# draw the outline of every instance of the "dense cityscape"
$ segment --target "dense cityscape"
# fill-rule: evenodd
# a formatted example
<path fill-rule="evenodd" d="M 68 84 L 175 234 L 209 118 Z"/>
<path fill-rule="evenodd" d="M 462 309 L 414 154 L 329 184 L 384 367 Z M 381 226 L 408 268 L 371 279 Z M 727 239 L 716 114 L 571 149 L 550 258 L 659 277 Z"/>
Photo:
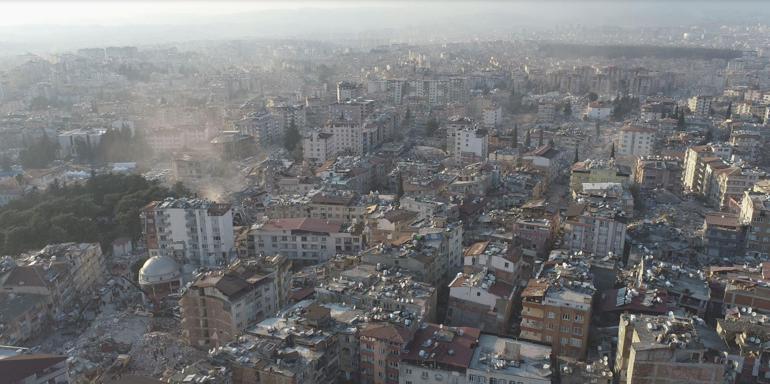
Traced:
<path fill-rule="evenodd" d="M 19 43 L 0 45 L 0 383 L 453 384 L 770 383 L 770 152 L 763 148 L 770 143 L 770 24 L 725 22 L 716 13 L 708 21 L 655 26 L 592 24 L 490 27 L 489 34 L 382 28 L 336 35 L 232 38 L 118 45 L 107 44 L 18 52 Z"/>

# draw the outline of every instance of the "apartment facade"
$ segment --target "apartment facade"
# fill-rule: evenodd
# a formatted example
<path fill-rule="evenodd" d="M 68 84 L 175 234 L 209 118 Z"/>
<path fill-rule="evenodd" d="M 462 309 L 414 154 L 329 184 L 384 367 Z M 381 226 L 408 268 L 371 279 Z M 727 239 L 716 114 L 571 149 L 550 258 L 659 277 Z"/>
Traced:
<path fill-rule="evenodd" d="M 413 336 L 413 330 L 400 326 L 387 323 L 374 324 L 364 329 L 359 332 L 360 346 L 360 384 L 399 384 L 399 369 L 400 357 L 406 346 Z"/>
<path fill-rule="evenodd" d="M 239 260 L 222 270 L 211 271 L 199 276 L 185 292 L 180 301 L 182 320 L 181 324 L 183 336 L 191 346 L 211 348 L 223 345 L 231 341 L 246 327 L 273 315 L 287 304 L 291 285 L 291 263 L 285 256 L 273 256 L 260 259 Z"/>
<path fill-rule="evenodd" d="M 235 245 L 232 210 L 230 204 L 219 204 L 206 200 L 181 198 L 153 202 L 144 207 L 140 214 L 143 236 L 150 256 L 167 256 L 194 266 L 209 266 L 226 265 L 235 255 Z"/>
<path fill-rule="evenodd" d="M 618 156 L 633 157 L 648 156 L 652 154 L 655 142 L 656 131 L 653 129 L 637 126 L 627 125 L 620 129 L 618 140 Z"/>
<path fill-rule="evenodd" d="M 488 157 L 488 134 L 486 129 L 465 129 L 454 132 L 453 156 L 455 161 L 462 164 L 473 163 L 481 161 L 485 161 Z"/>
<path fill-rule="evenodd" d="M 551 346 L 555 354 L 576 359 L 581 359 L 585 357 L 588 345 L 588 336 L 592 310 L 593 291 L 578 285 L 567 285 L 547 279 L 531 279 L 522 293 L 521 331 L 520 338 L 547 344 Z"/>
<path fill-rule="evenodd" d="M 664 157 L 658 156 L 646 157 L 641 157 L 636 160 L 633 173 L 633 181 L 643 189 L 648 189 L 663 188 L 673 192 L 678 192 L 682 190 L 682 160 L 675 158 Z"/>
<path fill-rule="evenodd" d="M 746 241 L 746 250 L 759 253 L 770 254 L 770 195 L 764 193 L 745 191 L 741 203 L 741 208 L 738 220 L 741 225 L 747 226 Z"/>
<path fill-rule="evenodd" d="M 303 265 L 314 264 L 325 261 L 337 254 L 356 254 L 364 249 L 365 243 L 362 224 L 353 225 L 346 224 L 342 221 L 313 218 L 290 218 L 286 219 L 271 219 L 264 223 L 256 224 L 251 228 L 249 236 L 253 245 L 253 254 L 282 254 L 294 262 Z"/>
<path fill-rule="evenodd" d="M 698 337 L 700 332 L 704 333 L 708 331 L 696 325 L 693 319 L 670 316 L 656 316 L 623 314 L 620 319 L 615 369 L 620 378 L 620 382 L 629 384 L 641 382 L 657 383 L 666 382 L 683 382 L 703 384 L 723 383 L 726 360 L 722 359 L 720 351 L 710 351 Z"/>
<path fill-rule="evenodd" d="M 606 255 L 611 252 L 616 255 L 624 254 L 627 220 L 618 210 L 608 207 L 593 206 L 587 203 L 578 203 L 571 206 L 567 209 L 564 225 L 564 247 L 570 250 L 588 252 L 594 255 Z"/>

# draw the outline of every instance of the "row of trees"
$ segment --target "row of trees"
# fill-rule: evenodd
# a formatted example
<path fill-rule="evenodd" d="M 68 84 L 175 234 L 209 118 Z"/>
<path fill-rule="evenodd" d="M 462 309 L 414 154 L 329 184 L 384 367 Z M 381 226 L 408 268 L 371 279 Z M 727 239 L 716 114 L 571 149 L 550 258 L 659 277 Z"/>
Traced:
<path fill-rule="evenodd" d="M 143 136 L 139 133 L 134 134 L 130 129 L 125 127 L 118 129 L 110 129 L 102 136 L 98 145 L 93 146 L 81 140 L 75 143 L 77 156 L 77 160 L 88 163 L 97 164 L 112 162 L 129 162 L 149 158 L 152 153 Z M 20 152 L 19 160 L 23 167 L 27 169 L 47 168 L 57 157 L 60 147 L 58 142 L 44 134 L 43 137 L 30 143 L 25 149 Z"/>
<path fill-rule="evenodd" d="M 150 202 L 170 196 L 178 197 L 191 194 L 181 184 L 169 189 L 137 175 L 108 175 L 92 176 L 85 184 L 63 185 L 56 181 L 44 192 L 32 192 L 0 208 L 0 254 L 16 254 L 29 250 L 41 248 L 47 244 L 65 242 L 100 242 L 103 247 L 108 247 L 114 239 L 125 236 L 138 239 L 141 234 L 139 215 L 141 208 Z"/>

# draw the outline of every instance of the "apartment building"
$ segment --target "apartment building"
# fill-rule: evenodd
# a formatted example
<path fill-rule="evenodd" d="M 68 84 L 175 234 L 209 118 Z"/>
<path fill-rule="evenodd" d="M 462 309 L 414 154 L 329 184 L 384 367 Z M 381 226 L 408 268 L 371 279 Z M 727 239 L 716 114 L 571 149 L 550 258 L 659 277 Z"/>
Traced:
<path fill-rule="evenodd" d="M 494 105 L 482 109 L 482 123 L 483 127 L 489 130 L 494 129 L 498 127 L 502 124 L 502 109 L 500 106 Z"/>
<path fill-rule="evenodd" d="M 513 309 L 513 298 L 516 288 L 511 284 L 497 279 L 495 273 L 490 272 L 485 268 L 480 271 L 468 273 L 458 273 L 454 280 L 449 284 L 449 298 L 446 321 L 449 325 L 458 326 L 476 326 L 484 332 L 502 335 L 507 333 L 509 324 Z"/>
<path fill-rule="evenodd" d="M 749 162 L 756 161 L 761 151 L 761 146 L 763 141 L 760 133 L 755 131 L 741 130 L 735 130 L 731 132 L 728 143 L 732 146 L 736 155 L 742 160 Z"/>
<path fill-rule="evenodd" d="M 729 145 L 713 144 L 697 146 L 689 147 L 685 153 L 684 164 L 683 179 L 682 183 L 685 192 L 700 194 L 704 194 L 704 192 L 709 185 L 709 179 L 706 170 L 707 164 L 717 162 L 721 160 L 729 159 L 732 153 L 732 149 Z"/>
<path fill-rule="evenodd" d="M 770 284 L 767 280 L 767 276 L 763 276 L 763 279 L 757 280 L 742 278 L 735 278 L 727 282 L 724 293 L 723 302 L 725 310 L 750 307 L 753 311 L 770 315 L 770 303 L 767 299 L 770 295 Z"/>
<path fill-rule="evenodd" d="M 337 254 L 356 254 L 362 250 L 365 245 L 365 238 L 363 234 L 363 224 L 346 224 L 342 221 L 311 218 L 289 218 L 285 219 L 271 219 L 266 222 L 253 225 L 249 234 L 253 247 L 253 255 L 282 254 L 295 263 L 301 265 L 316 264 L 327 260 Z"/>
<path fill-rule="evenodd" d="M 629 186 L 631 173 L 629 168 L 617 164 L 614 160 L 590 160 L 574 163 L 570 171 L 570 188 L 571 192 L 582 192 L 582 185 L 585 183 L 620 183 L 625 186 Z"/>
<path fill-rule="evenodd" d="M 726 257 L 732 257 L 743 254 L 745 242 L 745 227 L 739 224 L 738 215 L 732 213 L 720 212 L 708 213 L 705 215 L 702 236 L 702 243 L 705 249 L 705 253 L 709 256 L 721 258 Z"/>
<path fill-rule="evenodd" d="M 182 320 L 181 324 L 183 336 L 191 346 L 209 348 L 224 345 L 233 340 L 246 327 L 273 315 L 287 304 L 291 285 L 291 263 L 285 256 L 272 256 L 264 258 L 239 260 L 224 269 L 206 272 L 198 277 L 184 293 L 180 301 Z"/>
<path fill-rule="evenodd" d="M 710 184 L 706 194 L 707 201 L 714 206 L 722 209 L 731 206 L 735 206 L 742 198 L 745 191 L 750 190 L 764 173 L 757 170 L 734 165 L 732 166 L 721 166 L 713 172 L 706 172 L 711 176 L 709 180 Z"/>
<path fill-rule="evenodd" d="M 652 154 L 655 143 L 656 130 L 639 126 L 631 125 L 627 125 L 620 129 L 618 139 L 618 150 L 617 155 L 625 157 L 635 157 L 648 156 Z"/>
<path fill-rule="evenodd" d="M 513 222 L 512 231 L 515 239 L 519 240 L 521 244 L 523 252 L 529 256 L 534 256 L 543 257 L 548 254 L 559 230 L 560 222 L 558 214 L 551 217 L 533 218 L 520 218 Z"/>
<path fill-rule="evenodd" d="M 572 204 L 567 210 L 565 215 L 563 244 L 565 248 L 575 251 L 582 251 L 597 255 L 606 255 L 611 252 L 616 255 L 622 255 L 624 252 L 627 222 L 627 218 L 620 209 L 616 207 L 599 205 L 586 202 Z"/>
<path fill-rule="evenodd" d="M 446 145 L 447 151 L 450 155 L 454 153 L 456 137 L 458 132 L 476 128 L 476 123 L 469 117 L 457 115 L 454 115 L 449 117 L 445 123 L 447 137 L 447 141 Z"/>
<path fill-rule="evenodd" d="M 479 338 L 478 346 L 474 350 L 467 373 L 467 381 L 460 381 L 459 383 L 479 384 L 490 383 L 507 383 L 546 384 L 551 383 L 555 369 L 551 363 L 551 348 L 543 345 L 486 334 L 482 334 Z"/>
<path fill-rule="evenodd" d="M 421 321 L 435 321 L 437 298 L 437 290 L 432 285 L 420 282 L 407 271 L 394 269 L 382 268 L 378 270 L 375 265 L 361 264 L 353 266 L 342 266 L 346 269 L 331 269 L 323 279 L 323 283 L 315 288 L 317 300 L 322 303 L 345 303 L 368 312 L 374 320 L 392 320 L 408 326 L 414 327 Z"/>
<path fill-rule="evenodd" d="M 332 134 L 324 132 L 320 130 L 313 130 L 305 135 L 302 140 L 303 152 L 303 158 L 308 161 L 320 163 L 333 159 L 337 152 L 334 139 Z"/>
<path fill-rule="evenodd" d="M 452 153 L 455 161 L 461 164 L 465 164 L 485 161 L 488 157 L 488 134 L 487 130 L 478 128 L 472 128 L 455 131 L 454 141 Z"/>
<path fill-rule="evenodd" d="M 648 156 L 646 157 L 641 157 L 637 159 L 634 166 L 633 177 L 634 182 L 643 189 L 649 189 L 662 188 L 674 192 L 678 192 L 682 190 L 682 161 L 677 158 L 658 156 Z"/>
<path fill-rule="evenodd" d="M 402 353 L 413 336 L 413 329 L 385 323 L 383 324 L 373 324 L 359 332 L 360 346 L 360 383 L 365 384 L 399 384 L 399 365 Z"/>
<path fill-rule="evenodd" d="M 163 201 L 152 202 L 143 208 L 140 214 L 143 235 L 150 256 L 167 256 L 194 266 L 209 266 L 226 265 L 235 256 L 235 244 L 233 226 L 233 214 L 230 204 L 219 204 L 208 200 L 183 198 L 177 199 L 170 198 Z"/>
<path fill-rule="evenodd" d="M 748 191 L 744 191 L 741 203 L 741 207 L 738 219 L 739 223 L 747 227 L 746 240 L 746 250 L 752 252 L 763 254 L 770 254 L 770 194 Z"/>
<path fill-rule="evenodd" d="M 688 106 L 692 114 L 698 117 L 706 117 L 710 115 L 711 108 L 712 98 L 708 96 L 694 96 L 688 100 Z"/>
<path fill-rule="evenodd" d="M 538 122 L 549 123 L 554 121 L 556 113 L 556 107 L 554 103 L 547 102 L 543 102 L 538 104 L 537 117 Z"/>
<path fill-rule="evenodd" d="M 423 323 L 416 331 L 412 339 L 401 354 L 401 359 L 399 365 L 399 384 L 429 383 L 434 384 L 456 384 L 467 383 L 467 372 L 480 337 L 480 330 L 472 327 L 446 327 L 442 325 Z"/>
<path fill-rule="evenodd" d="M 387 268 L 396 268 L 408 271 L 420 281 L 425 282 L 438 286 L 448 283 L 462 267 L 462 226 L 457 224 L 423 227 L 416 230 L 409 240 L 396 240 L 392 242 L 385 241 L 365 251 L 360 254 L 362 262 Z"/>
<path fill-rule="evenodd" d="M 374 100 L 357 98 L 355 99 L 346 99 L 329 105 L 328 112 L 328 116 L 330 120 L 350 123 L 354 125 L 361 125 L 375 112 L 375 104 Z"/>
<path fill-rule="evenodd" d="M 587 351 L 593 299 L 596 290 L 592 283 L 588 265 L 583 262 L 574 263 L 549 261 L 537 274 L 537 278 L 529 280 L 521 295 L 522 299 L 521 326 L 520 338 L 550 345 L 554 353 L 560 356 L 583 360 Z"/>
<path fill-rule="evenodd" d="M 595 101 L 588 104 L 585 113 L 586 117 L 590 120 L 609 120 L 612 113 L 613 108 L 611 103 L 607 102 L 599 101 Z"/>
<path fill-rule="evenodd" d="M 261 111 L 248 114 L 239 120 L 233 123 L 236 130 L 243 134 L 252 136 L 258 146 L 262 147 L 281 144 L 284 133 L 283 125 L 279 125 L 274 116 L 267 111 Z"/>
<path fill-rule="evenodd" d="M 716 332 L 690 318 L 670 316 L 658 316 L 623 314 L 620 319 L 615 369 L 620 378 L 620 382 L 629 384 L 641 382 L 659 383 L 664 382 L 683 382 L 703 384 L 710 383 L 723 383 L 726 360 L 720 355 L 727 347 L 722 343 L 712 342 L 708 334 L 716 336 Z"/>
<path fill-rule="evenodd" d="M 337 102 L 343 102 L 351 99 L 355 99 L 363 95 L 363 84 L 347 81 L 342 81 L 337 83 L 336 92 Z"/>
<path fill-rule="evenodd" d="M 265 209 L 265 215 L 272 219 L 297 218 L 311 218 L 326 219 L 350 222 L 357 220 L 363 222 L 367 214 L 368 203 L 366 198 L 352 192 L 346 191 L 317 191 L 300 197 L 294 195 L 273 197 Z"/>

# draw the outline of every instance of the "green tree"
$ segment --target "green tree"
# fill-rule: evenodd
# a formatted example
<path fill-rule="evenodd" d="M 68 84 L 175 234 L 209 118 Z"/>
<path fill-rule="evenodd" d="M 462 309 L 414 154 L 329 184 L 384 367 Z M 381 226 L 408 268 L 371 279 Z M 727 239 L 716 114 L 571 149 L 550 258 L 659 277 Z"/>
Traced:
<path fill-rule="evenodd" d="M 35 169 L 46 168 L 52 161 L 56 159 L 56 155 L 59 147 L 57 143 L 49 139 L 47 135 L 44 134 L 39 140 L 35 141 L 20 152 L 19 157 L 20 162 L 24 168 Z"/>
<path fill-rule="evenodd" d="M 594 92 L 589 92 L 587 96 L 589 101 L 589 102 L 593 102 L 598 100 L 598 94 L 597 94 Z"/>
<path fill-rule="evenodd" d="M 518 144 L 518 125 L 516 124 L 514 124 L 513 135 L 512 142 L 512 146 L 513 148 L 517 148 Z"/>
<path fill-rule="evenodd" d="M 32 249 L 40 248 L 50 243 L 73 241 L 82 242 L 101 242 L 103 247 L 107 247 L 117 237 L 128 236 L 137 240 L 141 234 L 139 215 L 141 208 L 151 201 L 163 199 L 187 191 L 177 189 L 176 193 L 161 186 L 156 182 L 151 182 L 137 175 L 96 175 L 83 184 L 53 187 L 41 192 L 30 192 L 0 208 L 0 238 L 5 239 L 0 245 L 0 254 L 13 254 Z"/>
<path fill-rule="evenodd" d="M 569 117 L 572 115 L 572 111 L 571 102 L 569 101 L 567 101 L 564 107 L 563 114 L 564 112 L 565 117 Z"/>
<path fill-rule="evenodd" d="M 579 162 L 579 146 L 577 145 L 576 144 L 574 154 L 574 158 L 573 163 L 575 163 Z"/>
<path fill-rule="evenodd" d="M 601 133 L 600 126 L 600 122 L 597 120 L 595 123 L 595 134 L 597 138 L 599 137 Z"/>
<path fill-rule="evenodd" d="M 299 132 L 293 119 L 292 120 L 286 132 L 284 138 L 284 148 L 291 153 L 300 143 L 302 138 Z"/>
<path fill-rule="evenodd" d="M 725 119 L 731 119 L 732 113 L 732 100 L 728 105 L 727 109 L 725 113 Z"/>
<path fill-rule="evenodd" d="M 685 117 L 684 113 L 685 112 L 680 110 L 677 119 L 677 127 L 680 131 L 684 131 L 686 127 Z"/>
<path fill-rule="evenodd" d="M 438 129 L 439 128 L 439 124 L 435 117 L 432 117 L 426 124 L 425 128 L 426 132 L 425 131 L 427 137 L 433 136 Z"/>
<path fill-rule="evenodd" d="M 544 144 L 544 130 L 542 127 L 539 131 L 538 146 L 538 147 L 542 147 Z"/>
<path fill-rule="evenodd" d="M 613 159 L 615 158 L 615 146 L 614 141 L 611 146 L 610 158 Z"/>

